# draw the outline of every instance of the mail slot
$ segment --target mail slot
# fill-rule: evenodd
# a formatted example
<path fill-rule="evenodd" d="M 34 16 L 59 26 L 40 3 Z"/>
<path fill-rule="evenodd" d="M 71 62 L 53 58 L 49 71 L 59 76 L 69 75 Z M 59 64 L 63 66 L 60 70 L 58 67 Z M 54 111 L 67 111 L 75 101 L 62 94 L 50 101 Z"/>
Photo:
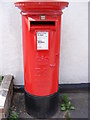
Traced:
<path fill-rule="evenodd" d="M 56 26 L 55 21 L 31 21 L 28 23 L 29 25 L 28 24 L 29 30 L 38 29 L 44 29 L 42 28 L 46 29 L 50 29 L 55 30 L 56 28 Z"/>
<path fill-rule="evenodd" d="M 55 22 L 53 21 L 31 21 L 30 23 L 32 28 L 32 26 L 55 26 Z"/>
<path fill-rule="evenodd" d="M 58 91 L 59 71 L 59 67 L 60 49 L 61 21 L 62 9 L 63 9 L 68 6 L 68 2 L 62 2 L 52 1 L 48 2 L 44 0 L 43 2 L 41 1 L 36 0 L 36 2 L 31 0 L 27 0 L 28 2 L 19 0 L 21 1 L 19 3 L 19 1 L 15 3 L 15 6 L 21 9 L 22 21 L 23 49 L 24 70 L 25 92 L 25 99 L 26 109 L 29 114 L 36 117 L 41 118 L 45 118 L 50 116 L 54 114 L 58 109 L 58 100 L 59 96 Z"/>

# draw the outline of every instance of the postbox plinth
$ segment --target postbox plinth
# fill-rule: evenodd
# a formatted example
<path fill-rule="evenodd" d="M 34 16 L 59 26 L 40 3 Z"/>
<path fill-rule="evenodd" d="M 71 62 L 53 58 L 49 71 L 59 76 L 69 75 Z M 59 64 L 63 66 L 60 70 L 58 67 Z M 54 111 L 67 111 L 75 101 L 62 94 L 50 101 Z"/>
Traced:
<path fill-rule="evenodd" d="M 39 96 L 36 96 L 28 94 L 27 93 L 26 91 L 25 93 L 25 101 L 27 113 L 31 115 L 32 116 L 36 117 L 37 118 L 46 118 L 50 117 L 58 111 L 58 105 L 59 93 L 58 92 L 52 95 L 46 96 L 41 96 L 43 97 Z"/>
<path fill-rule="evenodd" d="M 20 8 L 21 9 L 22 21 L 23 41 L 23 52 L 24 66 L 24 70 L 25 90 L 25 100 L 27 112 L 31 115 L 32 115 L 39 118 L 46 118 L 54 114 L 58 109 L 58 97 L 59 99 L 58 90 L 59 70 L 59 66 L 60 48 L 60 41 L 61 25 L 61 21 L 62 9 L 63 9 L 68 6 L 68 2 L 53 1 L 47 2 L 47 0 L 41 1 L 35 0 L 37 1 L 30 0 L 26 0 L 27 2 L 19 0 L 21 1 L 17 3 L 16 1 L 15 6 Z"/>

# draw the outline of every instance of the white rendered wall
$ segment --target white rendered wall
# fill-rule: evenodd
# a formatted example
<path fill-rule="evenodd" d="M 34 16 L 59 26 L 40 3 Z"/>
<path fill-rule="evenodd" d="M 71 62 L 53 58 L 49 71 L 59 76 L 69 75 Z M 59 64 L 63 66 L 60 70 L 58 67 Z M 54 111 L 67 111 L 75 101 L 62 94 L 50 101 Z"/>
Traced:
<path fill-rule="evenodd" d="M 61 54 L 61 60 L 60 77 L 61 75 L 60 79 L 62 83 L 80 83 L 88 82 L 88 3 L 84 2 L 80 2 L 76 3 L 70 3 L 69 6 L 64 12 L 62 19 L 62 37 Z"/>
<path fill-rule="evenodd" d="M 64 13 L 62 16 L 62 34 L 61 39 L 62 37 L 61 45 L 60 72 L 60 83 L 66 83 L 64 84 L 73 83 L 87 83 L 88 81 L 88 3 L 86 0 L 82 0 L 85 2 L 72 2 L 73 0 L 68 0 L 71 1 L 69 4 L 69 7 L 67 8 L 63 11 Z M 14 84 L 16 85 L 20 85 L 24 84 L 23 71 L 23 64 L 22 45 L 22 28 L 20 10 L 16 8 L 15 9 L 14 3 L 9 0 L 0 0 L 0 74 L 4 75 L 5 74 L 13 74 L 15 77 Z"/>

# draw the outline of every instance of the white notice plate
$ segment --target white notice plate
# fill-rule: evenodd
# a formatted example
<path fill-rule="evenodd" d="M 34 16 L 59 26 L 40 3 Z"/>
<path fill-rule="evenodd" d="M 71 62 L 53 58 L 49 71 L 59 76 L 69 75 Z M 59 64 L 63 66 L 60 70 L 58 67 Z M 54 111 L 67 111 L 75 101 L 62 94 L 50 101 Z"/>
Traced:
<path fill-rule="evenodd" d="M 48 50 L 48 32 L 37 32 L 37 50 Z"/>

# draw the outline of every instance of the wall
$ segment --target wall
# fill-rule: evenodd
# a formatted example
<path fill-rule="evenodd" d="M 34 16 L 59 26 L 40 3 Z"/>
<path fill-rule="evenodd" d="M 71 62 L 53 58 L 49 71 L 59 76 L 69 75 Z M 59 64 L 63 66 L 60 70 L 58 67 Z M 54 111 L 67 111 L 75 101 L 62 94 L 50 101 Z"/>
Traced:
<path fill-rule="evenodd" d="M 62 38 L 61 55 L 61 66 L 60 71 L 61 79 L 62 83 L 64 81 L 68 83 L 71 83 L 71 80 L 74 83 L 78 83 L 83 82 L 81 83 L 88 82 L 88 4 L 83 2 L 82 3 L 77 2 L 79 3 L 70 3 L 70 4 L 67 10 L 64 12 L 62 20 L 63 20 L 62 25 Z"/>
<path fill-rule="evenodd" d="M 15 80 L 14 83 L 17 84 L 21 84 L 25 83 L 23 81 L 23 68 L 22 53 L 21 40 L 22 32 L 21 27 L 22 29 L 21 21 L 21 17 L 19 12 L 20 12 L 19 10 L 15 8 L 14 4 L 10 2 L 0 2 L 0 24 L 1 22 L 0 27 L 0 73 L 4 75 L 5 74 L 13 74 L 15 76 Z"/>
<path fill-rule="evenodd" d="M 75 1 L 77 2 L 71 2 L 75 0 L 72 0 L 70 3 L 68 8 L 67 8 L 63 11 L 64 13 L 62 16 L 62 34 L 61 39 L 62 37 L 61 46 L 61 55 L 60 60 L 61 58 L 60 67 L 60 83 L 87 83 L 88 81 L 88 2 L 81 2 Z M 24 84 L 23 73 L 23 64 L 22 45 L 22 30 L 21 19 L 20 10 L 16 8 L 15 7 L 12 1 L 11 3 L 10 0 L 0 0 L 0 74 L 4 75 L 5 74 L 13 74 L 15 77 L 14 85 L 20 85 Z"/>

